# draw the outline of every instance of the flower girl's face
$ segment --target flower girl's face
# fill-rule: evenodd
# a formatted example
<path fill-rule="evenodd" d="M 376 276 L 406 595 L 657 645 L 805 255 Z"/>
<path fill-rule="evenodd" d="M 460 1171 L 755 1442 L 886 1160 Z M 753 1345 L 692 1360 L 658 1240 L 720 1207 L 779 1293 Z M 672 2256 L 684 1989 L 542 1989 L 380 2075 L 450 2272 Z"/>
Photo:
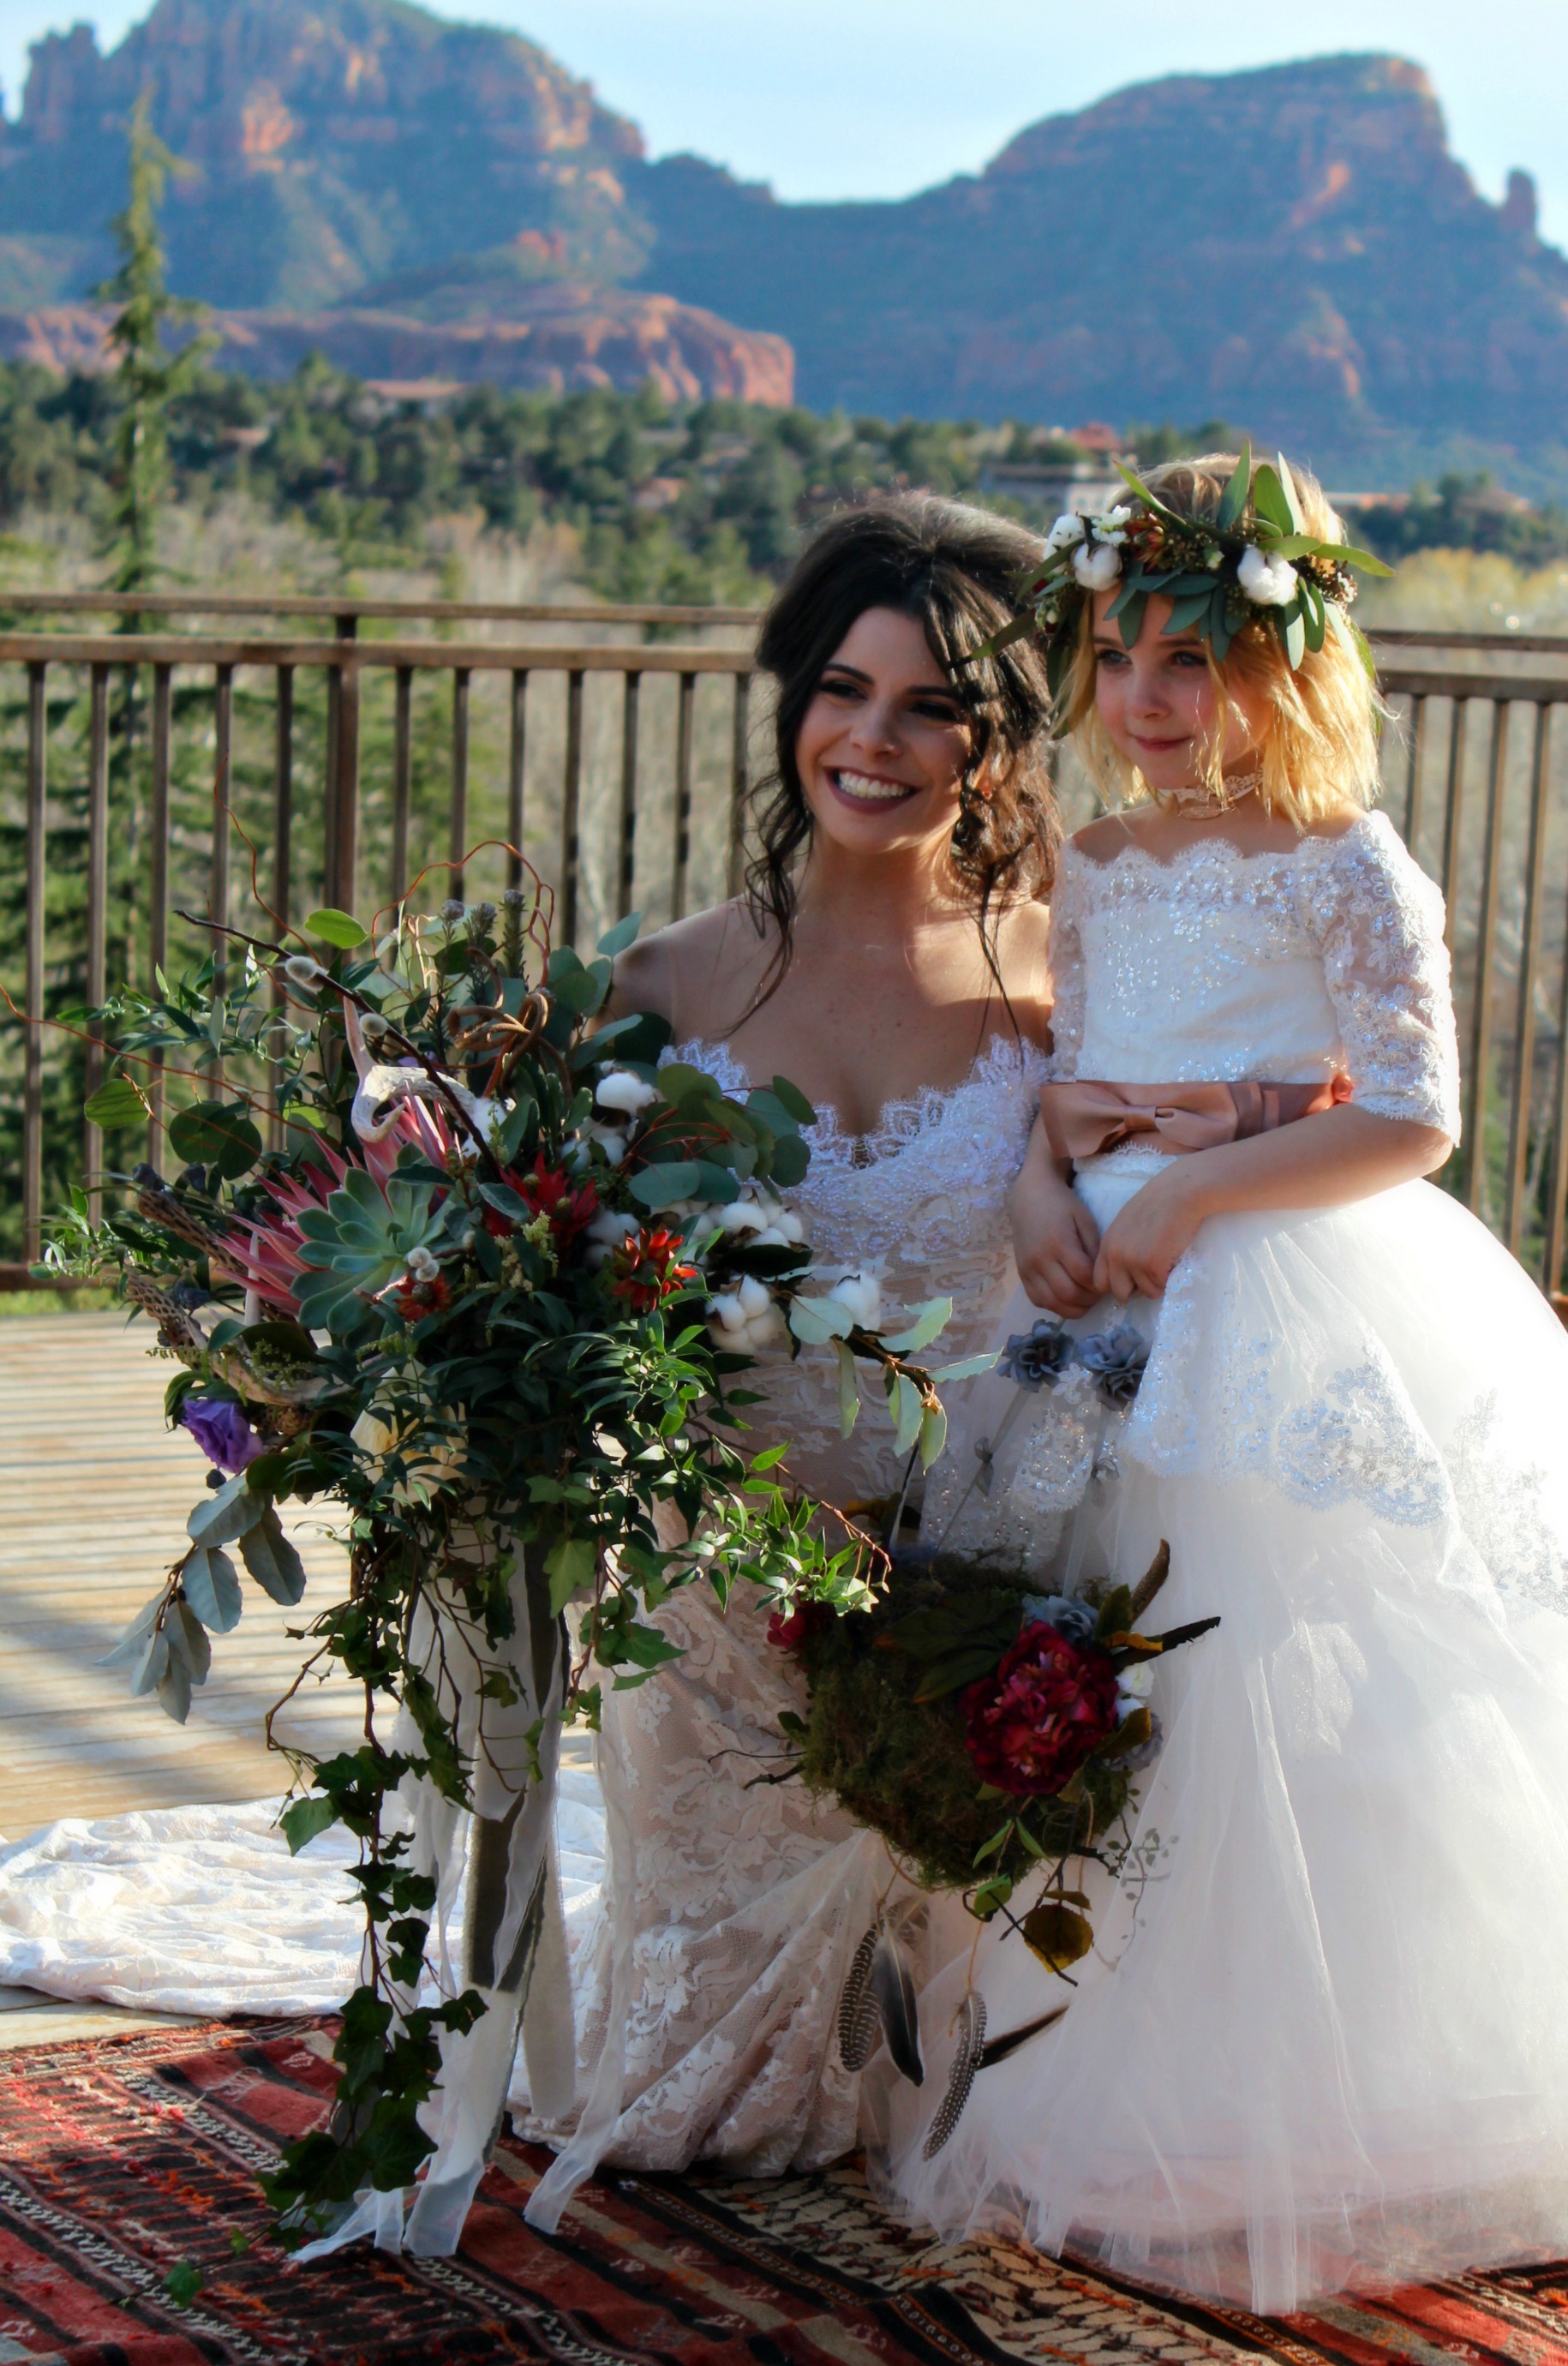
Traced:
<path fill-rule="evenodd" d="M 905 851 L 950 837 L 958 815 L 961 786 L 971 747 L 971 725 L 949 678 L 928 646 L 920 621 L 889 609 L 873 608 L 861 614 L 825 668 L 795 744 L 797 772 L 818 832 L 849 852 L 867 854 Z"/>
<path fill-rule="evenodd" d="M 1156 793 L 1197 786 L 1208 778 L 1209 753 L 1217 741 L 1224 772 L 1246 769 L 1260 744 L 1269 722 L 1267 700 L 1256 687 L 1239 680 L 1217 682 L 1203 644 L 1195 632 L 1166 636 L 1171 602 L 1156 595 L 1148 600 L 1138 640 L 1131 651 L 1123 647 L 1119 622 L 1107 616 L 1114 592 L 1095 596 L 1093 641 L 1096 661 L 1096 708 L 1114 746 Z"/>

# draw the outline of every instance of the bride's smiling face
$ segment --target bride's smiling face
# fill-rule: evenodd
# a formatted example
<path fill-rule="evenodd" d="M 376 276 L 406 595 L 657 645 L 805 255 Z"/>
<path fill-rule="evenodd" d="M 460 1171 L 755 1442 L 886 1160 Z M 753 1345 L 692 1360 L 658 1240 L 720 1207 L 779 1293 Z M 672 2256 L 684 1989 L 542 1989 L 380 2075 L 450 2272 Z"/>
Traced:
<path fill-rule="evenodd" d="M 1268 701 L 1255 686 L 1235 678 L 1218 684 L 1196 631 L 1168 637 L 1165 630 L 1172 608 L 1168 598 L 1149 597 L 1136 644 L 1131 651 L 1123 647 L 1119 621 L 1107 616 L 1116 593 L 1109 591 L 1094 598 L 1095 704 L 1101 723 L 1120 753 L 1140 772 L 1152 791 L 1168 793 L 1198 785 L 1206 778 L 1209 752 L 1218 740 L 1223 772 L 1241 771 L 1253 759 L 1269 727 Z"/>
<path fill-rule="evenodd" d="M 795 740 L 795 761 L 801 785 L 818 833 L 849 852 L 868 856 L 907 850 L 951 834 L 958 816 L 962 785 L 972 746 L 973 727 L 947 674 L 928 646 L 920 620 L 886 608 L 871 608 L 859 616 L 823 670 Z"/>

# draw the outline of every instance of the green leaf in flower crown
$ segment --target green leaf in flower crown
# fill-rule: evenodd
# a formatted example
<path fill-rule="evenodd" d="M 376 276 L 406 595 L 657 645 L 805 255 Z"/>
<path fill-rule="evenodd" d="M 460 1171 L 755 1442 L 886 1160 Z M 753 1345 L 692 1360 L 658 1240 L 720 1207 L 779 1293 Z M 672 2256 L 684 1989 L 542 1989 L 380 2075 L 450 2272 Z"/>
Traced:
<path fill-rule="evenodd" d="M 1357 546 L 1325 542 L 1306 533 L 1281 536 L 1269 542 L 1269 554 L 1292 559 L 1304 556 L 1314 556 L 1328 561 L 1382 576 L 1392 576 L 1393 570 L 1372 554 Z"/>
<path fill-rule="evenodd" d="M 208 1099 L 191 1104 L 176 1112 L 167 1123 L 170 1147 L 184 1162 L 217 1166 L 223 1177 L 232 1180 L 246 1173 L 261 1155 L 262 1140 L 245 1104 Z"/>
<path fill-rule="evenodd" d="M 1253 483 L 1253 499 L 1255 511 L 1259 522 L 1275 528 L 1279 535 L 1289 535 L 1300 533 L 1300 522 L 1286 496 L 1280 479 L 1274 468 L 1266 463 L 1258 468 Z"/>
<path fill-rule="evenodd" d="M 695 1195 L 699 1180 L 699 1167 L 694 1160 L 650 1165 L 630 1177 L 629 1188 L 633 1195 L 650 1211 L 659 1211 Z"/>
<path fill-rule="evenodd" d="M 1229 591 L 1224 583 L 1215 585 L 1212 593 L 1208 618 L 1203 628 L 1212 645 L 1216 660 L 1223 664 L 1235 637 L 1230 617 Z"/>
<path fill-rule="evenodd" d="M 144 1123 L 150 1115 L 150 1104 L 139 1087 L 130 1078 L 122 1076 L 110 1078 L 85 1102 L 84 1113 L 88 1122 L 105 1129 L 113 1129 Z"/>
<path fill-rule="evenodd" d="M 236 1571 L 229 1556 L 215 1547 L 199 1547 L 186 1558 L 180 1582 L 192 1611 L 204 1626 L 217 1632 L 228 1632 L 239 1622 L 243 1610 L 243 1596 Z"/>
<path fill-rule="evenodd" d="M 1252 456 L 1250 441 L 1244 439 L 1236 466 L 1224 491 L 1216 515 L 1216 529 L 1223 534 L 1233 530 L 1243 518 L 1251 488 Z"/>
<path fill-rule="evenodd" d="M 1213 586 L 1206 581 L 1201 591 L 1187 594 L 1173 601 L 1169 616 L 1163 634 L 1168 637 L 1181 634 L 1207 620 L 1213 595 Z"/>
<path fill-rule="evenodd" d="M 1276 454 L 1276 464 L 1280 486 L 1292 522 L 1292 531 L 1299 534 L 1304 531 L 1304 519 L 1298 492 L 1291 468 L 1282 452 Z"/>
<path fill-rule="evenodd" d="M 596 950 L 599 954 L 613 961 L 634 942 L 640 930 L 642 919 L 641 912 L 632 912 L 625 916 L 599 940 Z"/>
<path fill-rule="evenodd" d="M 1189 523 L 1161 501 L 1129 465 L 1119 459 L 1114 464 L 1118 472 L 1145 507 L 1169 525 L 1183 527 Z"/>
<path fill-rule="evenodd" d="M 1299 668 L 1305 654 L 1306 638 L 1300 594 L 1287 606 L 1274 611 L 1278 629 L 1292 670 Z"/>
<path fill-rule="evenodd" d="M 1142 632 L 1147 607 L 1148 594 L 1140 590 L 1132 590 L 1126 595 L 1121 608 L 1119 628 L 1123 648 L 1130 650 L 1135 647 Z"/>
<path fill-rule="evenodd" d="M 305 922 L 305 930 L 321 941 L 341 950 L 352 950 L 368 941 L 368 932 L 352 915 L 333 907 L 323 907 L 312 912 Z"/>
<path fill-rule="evenodd" d="M 1308 650 L 1315 652 L 1321 649 L 1325 639 L 1327 628 L 1325 598 L 1319 588 L 1309 576 L 1303 574 L 1299 580 L 1305 645 Z"/>
<path fill-rule="evenodd" d="M 951 1296 L 932 1299 L 913 1311 L 908 1327 L 896 1335 L 884 1335 L 882 1344 L 892 1353 L 902 1356 L 915 1353 L 932 1342 L 947 1325 L 953 1315 L 953 1301 Z"/>

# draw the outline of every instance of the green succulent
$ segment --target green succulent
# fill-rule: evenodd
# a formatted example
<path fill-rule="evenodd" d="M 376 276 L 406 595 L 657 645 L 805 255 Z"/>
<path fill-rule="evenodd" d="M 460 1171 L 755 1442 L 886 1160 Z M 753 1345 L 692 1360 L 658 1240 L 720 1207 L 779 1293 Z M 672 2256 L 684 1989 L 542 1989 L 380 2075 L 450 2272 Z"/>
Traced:
<path fill-rule="evenodd" d="M 445 1216 L 433 1209 L 434 1186 L 393 1176 L 382 1189 L 364 1169 L 351 1168 L 321 1210 L 307 1210 L 299 1218 L 304 1270 L 295 1291 L 302 1321 L 309 1329 L 324 1329 L 346 1338 L 367 1327 L 372 1318 L 370 1301 L 405 1269 L 412 1251 L 433 1245 L 445 1233 Z"/>

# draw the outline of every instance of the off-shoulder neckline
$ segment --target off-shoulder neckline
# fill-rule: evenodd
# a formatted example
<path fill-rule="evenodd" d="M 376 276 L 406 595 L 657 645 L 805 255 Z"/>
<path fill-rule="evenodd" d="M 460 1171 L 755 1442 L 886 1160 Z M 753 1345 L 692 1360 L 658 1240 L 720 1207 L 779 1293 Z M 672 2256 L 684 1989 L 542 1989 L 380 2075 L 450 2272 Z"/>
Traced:
<path fill-rule="evenodd" d="M 1124 865 L 1172 873 L 1204 857 L 1224 864 L 1294 864 L 1309 848 L 1331 850 L 1352 843 L 1362 832 L 1371 829 L 1374 836 L 1396 835 L 1385 813 L 1375 808 L 1357 815 L 1347 828 L 1340 832 L 1303 831 L 1290 848 L 1246 850 L 1222 835 L 1194 839 L 1163 860 L 1133 839 L 1125 840 L 1106 861 L 1094 858 L 1069 839 L 1063 849 L 1063 860 L 1089 873 L 1108 875 Z"/>
<path fill-rule="evenodd" d="M 1043 1064 L 1047 1055 L 1025 1040 L 997 1031 L 976 1054 L 963 1076 L 951 1087 L 927 1086 L 885 1103 L 871 1130 L 853 1133 L 843 1126 L 833 1103 L 818 1104 L 817 1122 L 806 1131 L 816 1155 L 837 1151 L 852 1164 L 868 1166 L 902 1149 L 929 1128 L 962 1092 L 977 1082 L 1000 1081 L 1010 1071 L 1026 1074 L 1031 1055 Z M 694 1037 L 671 1046 L 666 1057 L 694 1061 L 707 1067 L 728 1090 L 752 1090 L 752 1081 L 736 1054 L 725 1044 Z"/>

